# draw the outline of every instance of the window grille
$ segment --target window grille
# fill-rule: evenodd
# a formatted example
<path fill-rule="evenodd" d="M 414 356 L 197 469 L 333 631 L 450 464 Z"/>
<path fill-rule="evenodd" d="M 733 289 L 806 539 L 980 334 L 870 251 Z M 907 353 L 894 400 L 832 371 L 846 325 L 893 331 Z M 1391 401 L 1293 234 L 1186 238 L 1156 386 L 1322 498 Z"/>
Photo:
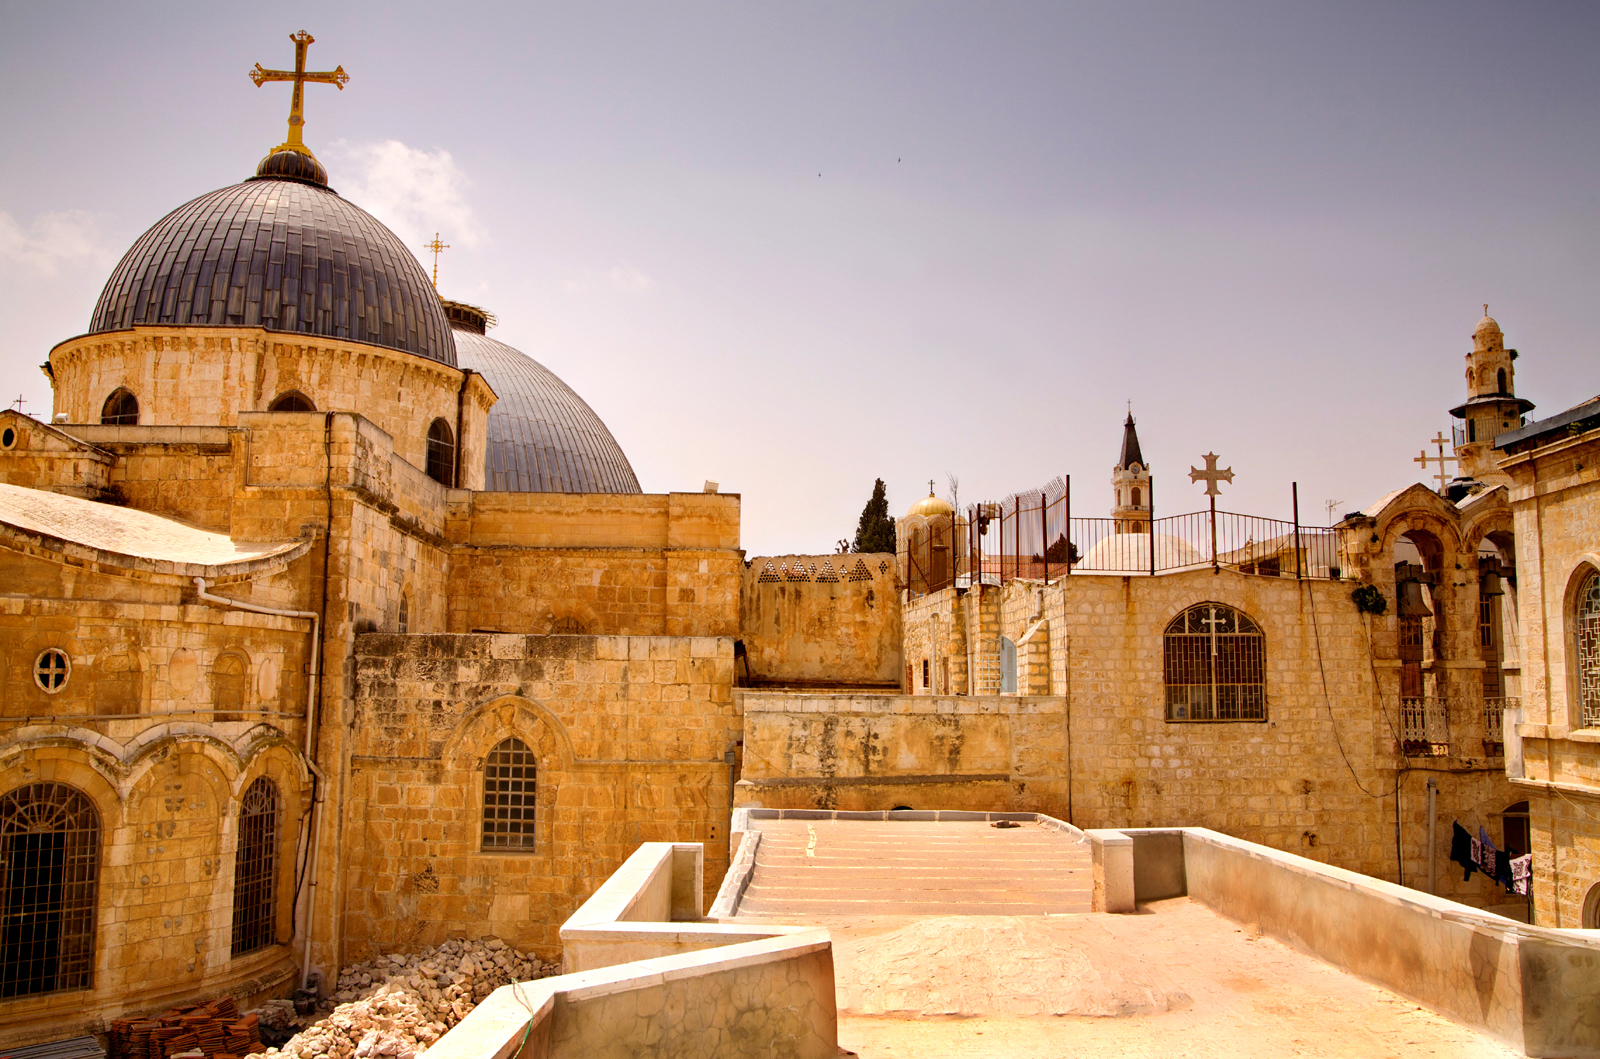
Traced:
<path fill-rule="evenodd" d="M 88 795 L 60 783 L 38 783 L 15 789 L 0 799 L 0 998 L 91 988 L 92 984 L 100 824 L 98 814 Z"/>
<path fill-rule="evenodd" d="M 587 631 L 583 623 L 577 618 L 568 616 L 555 619 L 551 626 L 551 635 L 586 635 Z"/>
<path fill-rule="evenodd" d="M 399 604 L 397 618 L 397 632 L 401 634 L 409 634 L 409 598 L 407 594 L 402 592 Z"/>
<path fill-rule="evenodd" d="M 267 777 L 255 779 L 247 789 L 240 808 L 234 884 L 232 955 L 239 956 L 272 943 L 275 937 L 279 795 L 275 784 Z"/>
<path fill-rule="evenodd" d="M 1168 721 L 1265 721 L 1264 637 L 1258 626 L 1243 614 L 1220 604 L 1201 604 L 1185 610 L 1168 625 L 1164 638 L 1164 670 Z"/>
<path fill-rule="evenodd" d="M 101 421 L 102 425 L 137 425 L 139 416 L 139 408 L 137 400 L 131 392 L 125 389 L 119 388 L 108 397 L 103 406 Z"/>
<path fill-rule="evenodd" d="M 533 850 L 535 842 L 536 764 L 534 753 L 521 741 L 514 737 L 503 740 L 490 751 L 484 763 L 483 846 L 485 850 L 508 849 Z"/>
<path fill-rule="evenodd" d="M 1577 647 L 1580 683 L 1581 723 L 1583 727 L 1600 727 L 1600 574 L 1591 573 L 1580 589 L 1577 608 Z"/>
<path fill-rule="evenodd" d="M 275 397 L 268 407 L 268 412 L 315 412 L 316 408 L 313 402 L 304 394 L 296 390 L 289 390 Z"/>
<path fill-rule="evenodd" d="M 213 706 L 215 713 L 215 720 L 219 722 L 231 722 L 244 720 L 243 715 L 246 685 L 246 668 L 242 658 L 233 654 L 223 654 L 213 663 L 212 676 Z"/>
<path fill-rule="evenodd" d="M 455 443 L 452 430 L 443 418 L 437 418 L 431 423 L 427 437 L 426 472 L 428 476 L 446 486 L 454 486 Z"/>
<path fill-rule="evenodd" d="M 57 649 L 51 648 L 41 653 L 36 660 L 34 670 L 34 677 L 38 686 L 47 693 L 53 694 L 60 691 L 64 686 L 70 673 L 70 662 L 65 653 Z"/>

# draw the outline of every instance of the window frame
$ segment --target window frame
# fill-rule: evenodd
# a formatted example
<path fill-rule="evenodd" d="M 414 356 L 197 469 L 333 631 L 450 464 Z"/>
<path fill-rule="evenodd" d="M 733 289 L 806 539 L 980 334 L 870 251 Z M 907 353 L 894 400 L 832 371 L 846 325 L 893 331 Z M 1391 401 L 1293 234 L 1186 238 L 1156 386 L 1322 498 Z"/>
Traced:
<path fill-rule="evenodd" d="M 279 867 L 278 848 L 284 801 L 276 783 L 269 776 L 259 776 L 246 787 L 238 807 L 229 958 L 238 958 L 278 944 L 277 926 Z M 268 817 L 265 824 L 249 824 L 246 819 Z M 270 803 L 252 811 L 252 801 Z M 245 869 L 253 863 L 259 867 L 247 874 Z"/>
<path fill-rule="evenodd" d="M 1575 583 L 1570 609 L 1570 642 L 1573 653 L 1573 708 L 1571 714 L 1576 727 L 1583 729 L 1600 728 L 1600 570 L 1586 562 L 1580 568 Z M 1593 612 L 1589 619 L 1594 626 L 1586 631 L 1586 603 L 1590 595 L 1594 597 Z"/>
<path fill-rule="evenodd" d="M 1237 607 L 1215 601 L 1205 601 L 1185 607 L 1164 626 L 1162 636 L 1162 677 L 1164 717 L 1168 723 L 1191 724 L 1243 723 L 1262 724 L 1269 720 L 1266 637 L 1259 623 Z M 1257 675 L 1259 679 L 1219 681 L 1217 669 L 1222 636 L 1232 645 L 1230 664 L 1243 669 L 1242 675 Z M 1202 657 L 1209 679 L 1203 682 L 1173 680 L 1178 666 L 1195 666 Z M 1231 616 L 1233 631 L 1218 631 L 1218 610 Z M 1196 645 L 1204 641 L 1210 649 L 1204 656 L 1182 650 L 1185 644 Z M 1198 701 L 1193 692 L 1197 689 L 1210 689 L 1204 701 Z M 1212 624 L 1209 632 L 1203 629 L 1191 631 L 1190 624 Z M 1185 688 L 1181 703 L 1174 692 Z M 1206 716 L 1194 716 L 1197 708 L 1205 710 Z M 1233 689 L 1232 695 L 1224 695 L 1220 689 Z M 1218 715 L 1226 709 L 1232 711 L 1230 716 Z M 1233 698 L 1231 706 L 1223 702 L 1224 698 Z"/>
<path fill-rule="evenodd" d="M 99 424 L 117 426 L 138 425 L 142 412 L 137 396 L 126 386 L 118 386 L 103 401 Z M 122 422 L 128 418 L 129 413 L 120 410 L 114 413 L 111 411 L 113 402 L 119 402 L 124 397 L 133 404 L 132 422 Z"/>
<path fill-rule="evenodd" d="M 99 868 L 104 849 L 104 827 L 99 807 L 87 792 L 69 784 L 52 780 L 17 785 L 0 796 L 0 861 L 8 866 L 0 869 L 0 914 L 7 920 L 12 919 L 9 864 L 16 856 L 9 851 L 14 839 L 30 835 L 61 834 L 60 857 L 60 912 L 50 989 L 16 989 L 13 965 L 3 962 L 7 955 L 4 936 L 0 936 L 0 1002 L 94 989 L 98 938 L 98 898 Z M 47 813 L 62 817 L 71 825 L 41 831 L 38 825 Z"/>
<path fill-rule="evenodd" d="M 518 735 L 506 735 L 485 752 L 481 768 L 478 853 L 527 855 L 542 853 L 539 840 L 539 770 L 536 750 Z M 492 829 L 491 824 L 502 822 L 519 824 L 517 831 Z M 524 784 L 522 789 L 491 789 L 491 783 Z M 491 770 L 525 769 L 526 773 L 514 775 L 494 775 Z M 495 761 L 498 754 L 519 755 L 525 760 Z M 516 838 L 516 842 L 491 842 L 491 836 L 504 835 Z"/>
<path fill-rule="evenodd" d="M 425 441 L 424 471 L 429 477 L 447 488 L 455 488 L 458 442 L 450 425 L 443 417 L 436 417 L 429 425 Z"/>

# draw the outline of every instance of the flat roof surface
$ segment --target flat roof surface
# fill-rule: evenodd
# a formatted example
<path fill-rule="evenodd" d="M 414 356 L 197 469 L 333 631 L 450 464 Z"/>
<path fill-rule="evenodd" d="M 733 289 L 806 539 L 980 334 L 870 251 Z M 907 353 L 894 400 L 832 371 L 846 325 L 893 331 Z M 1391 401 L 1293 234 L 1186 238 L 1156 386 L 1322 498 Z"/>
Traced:
<path fill-rule="evenodd" d="M 1521 1052 L 1228 919 L 1185 897 L 1142 904 L 1137 914 L 1111 915 L 1088 912 L 1092 874 L 1088 849 L 1068 834 L 1035 823 L 997 829 L 982 821 L 751 820 L 763 832 L 755 872 L 735 920 L 828 927 L 833 940 L 840 1044 L 865 1059 L 1055 1059 L 1083 1056 L 1250 1059 L 1298 1055 L 1376 1059 L 1437 1055 L 1461 1059 L 1505 1059 Z"/>

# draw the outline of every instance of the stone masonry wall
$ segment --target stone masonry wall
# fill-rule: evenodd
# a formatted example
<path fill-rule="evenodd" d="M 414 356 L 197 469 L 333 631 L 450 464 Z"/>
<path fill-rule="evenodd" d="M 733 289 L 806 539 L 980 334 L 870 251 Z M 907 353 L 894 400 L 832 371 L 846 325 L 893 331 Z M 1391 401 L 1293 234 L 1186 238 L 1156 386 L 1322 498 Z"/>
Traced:
<path fill-rule="evenodd" d="M 746 650 L 750 679 L 756 682 L 790 682 L 898 684 L 902 681 L 900 599 L 896 583 L 894 557 L 887 554 L 806 556 L 758 556 L 750 560 L 743 569 L 739 630 Z"/>
<path fill-rule="evenodd" d="M 342 842 L 348 865 L 341 895 L 346 963 L 378 951 L 405 951 L 453 937 L 491 934 L 548 958 L 559 953 L 558 927 L 643 840 L 706 842 L 707 904 L 725 869 L 732 776 L 722 757 L 740 736 L 732 695 L 733 641 L 728 637 L 445 635 L 405 637 L 373 634 L 357 639 L 357 692 Z M 499 742 L 514 735 L 538 755 L 535 848 L 527 853 L 482 849 L 483 757 Z"/>

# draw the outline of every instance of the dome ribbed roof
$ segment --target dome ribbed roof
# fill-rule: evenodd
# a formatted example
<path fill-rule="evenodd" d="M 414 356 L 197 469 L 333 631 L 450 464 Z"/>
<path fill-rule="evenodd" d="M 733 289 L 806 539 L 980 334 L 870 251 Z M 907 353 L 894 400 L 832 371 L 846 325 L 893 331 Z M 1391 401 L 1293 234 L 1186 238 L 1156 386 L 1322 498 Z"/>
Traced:
<path fill-rule="evenodd" d="M 481 373 L 499 397 L 489 414 L 486 456 L 486 489 L 493 491 L 627 493 L 642 493 L 629 461 L 601 419 L 570 387 L 537 361 L 510 346 L 459 326 L 454 333 L 459 366 Z"/>
<path fill-rule="evenodd" d="M 141 326 L 247 326 L 368 343 L 418 355 L 453 366 L 456 362 L 453 338 L 437 295 L 418 261 L 385 225 L 328 189 L 300 179 L 267 176 L 202 195 L 168 214 L 136 242 L 113 272 L 90 319 L 89 334 Z"/>

